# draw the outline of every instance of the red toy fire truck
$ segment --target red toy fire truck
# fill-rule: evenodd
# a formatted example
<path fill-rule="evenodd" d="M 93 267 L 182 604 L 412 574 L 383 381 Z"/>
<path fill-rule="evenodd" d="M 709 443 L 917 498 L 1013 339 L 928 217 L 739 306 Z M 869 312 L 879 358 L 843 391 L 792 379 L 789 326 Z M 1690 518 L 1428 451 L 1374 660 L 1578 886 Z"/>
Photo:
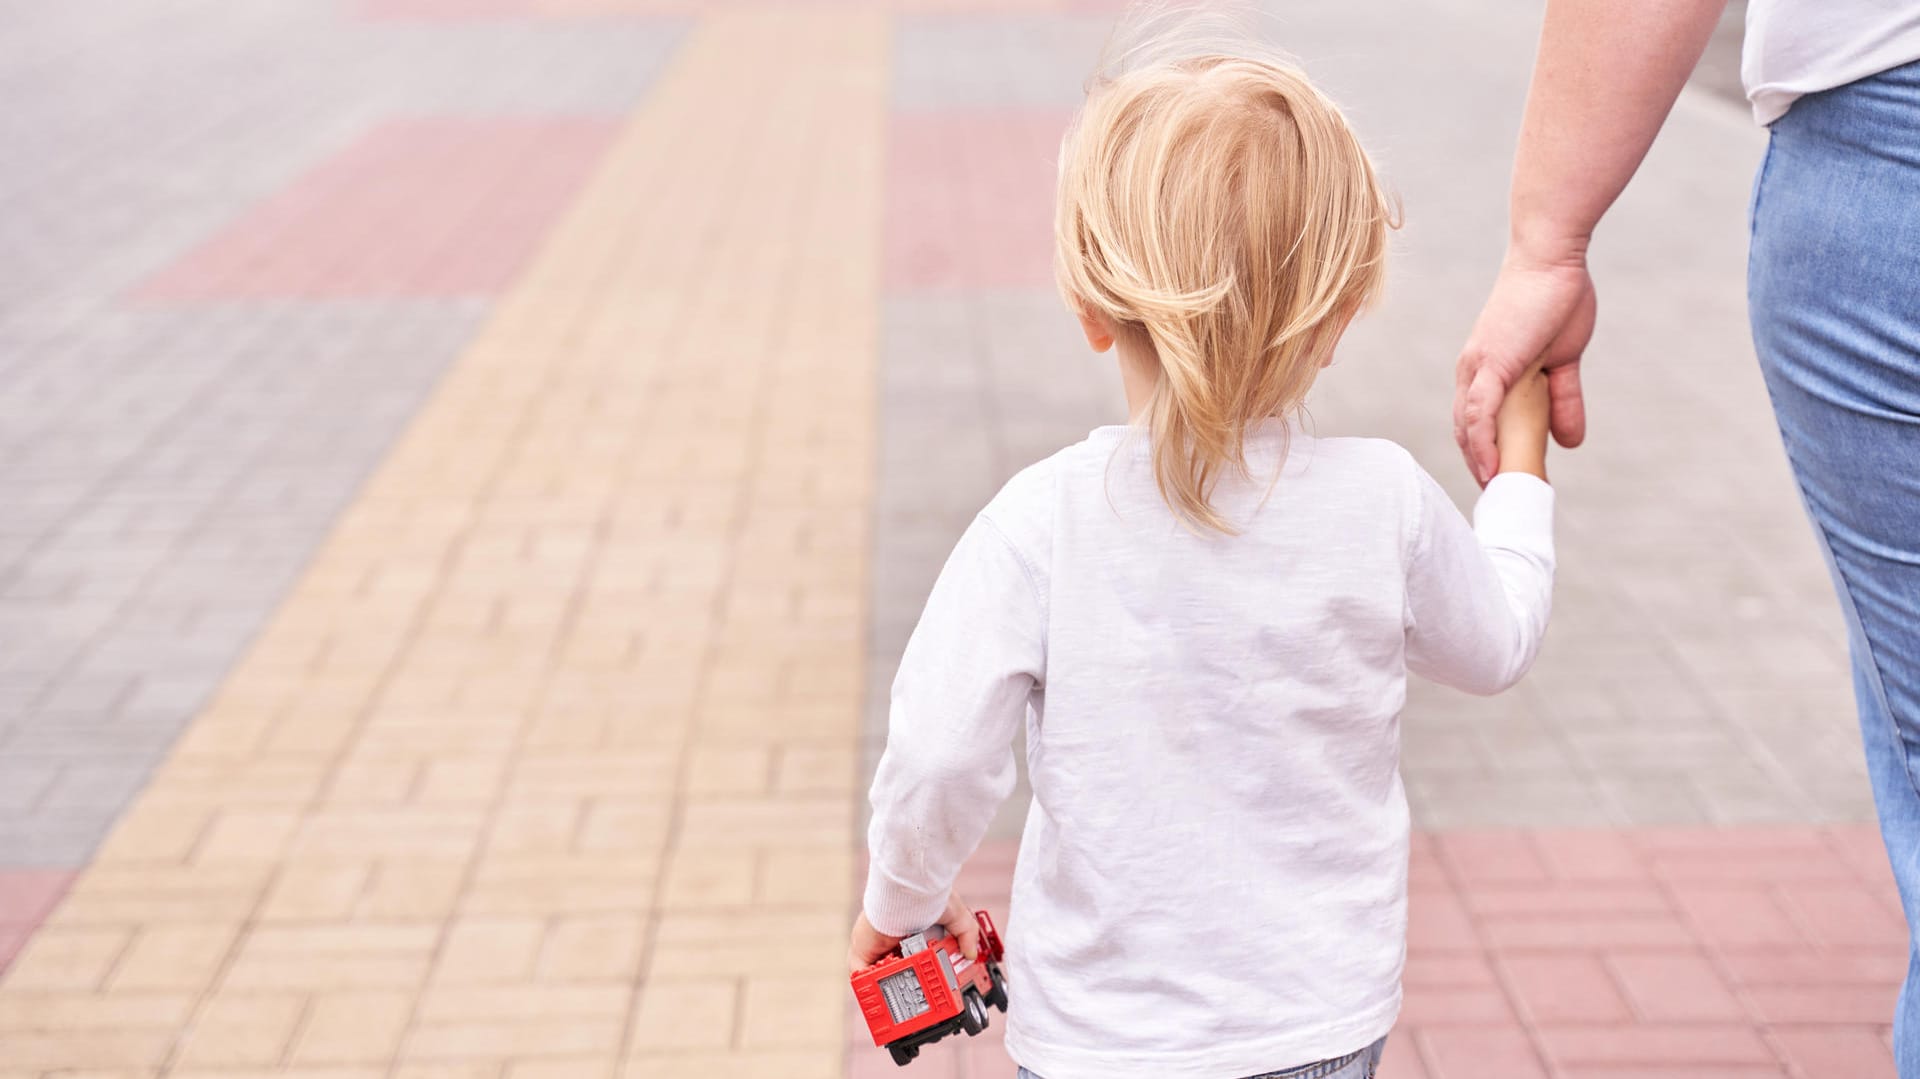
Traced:
<path fill-rule="evenodd" d="M 984 910 L 975 912 L 981 936 L 977 961 L 964 958 L 957 940 L 940 925 L 902 940 L 896 952 L 850 976 L 853 990 L 877 1046 L 887 1046 L 895 1063 L 903 1066 L 917 1057 L 920 1047 L 961 1029 L 972 1036 L 988 1028 L 988 1006 L 1007 1010 L 1006 984 L 999 963 L 1005 952 L 991 918 Z"/>

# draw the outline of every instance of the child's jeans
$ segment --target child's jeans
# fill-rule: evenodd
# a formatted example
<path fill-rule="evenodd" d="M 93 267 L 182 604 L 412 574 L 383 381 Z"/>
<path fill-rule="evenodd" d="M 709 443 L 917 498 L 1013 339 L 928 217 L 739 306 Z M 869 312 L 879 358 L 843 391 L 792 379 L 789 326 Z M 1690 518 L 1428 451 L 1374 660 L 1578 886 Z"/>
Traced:
<path fill-rule="evenodd" d="M 1262 1073 L 1249 1079 L 1374 1079 L 1384 1047 L 1385 1038 L 1368 1047 L 1343 1057 L 1280 1071 Z M 1022 1067 L 1018 1073 L 1018 1079 L 1042 1079 Z"/>

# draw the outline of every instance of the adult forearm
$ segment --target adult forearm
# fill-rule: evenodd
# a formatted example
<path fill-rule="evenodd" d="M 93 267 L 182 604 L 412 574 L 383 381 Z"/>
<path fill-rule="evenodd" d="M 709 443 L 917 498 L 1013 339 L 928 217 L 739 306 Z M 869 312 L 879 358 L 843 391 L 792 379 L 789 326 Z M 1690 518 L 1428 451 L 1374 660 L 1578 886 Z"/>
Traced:
<path fill-rule="evenodd" d="M 1549 0 L 1516 155 L 1511 207 L 1512 246 L 1517 255 L 1548 262 L 1583 258 L 1589 235 L 1637 169 L 1712 32 L 1726 0 Z"/>

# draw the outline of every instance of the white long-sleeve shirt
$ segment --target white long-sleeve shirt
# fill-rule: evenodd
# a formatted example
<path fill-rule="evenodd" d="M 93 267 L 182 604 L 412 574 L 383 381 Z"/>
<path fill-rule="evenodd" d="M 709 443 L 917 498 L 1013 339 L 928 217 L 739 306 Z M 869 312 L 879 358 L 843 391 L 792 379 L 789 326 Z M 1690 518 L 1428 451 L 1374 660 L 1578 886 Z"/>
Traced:
<path fill-rule="evenodd" d="M 1017 863 L 1006 937 L 1012 1001 L 1006 1043 L 1015 1060 L 1047 1079 L 1243 1076 L 1344 1055 L 1386 1035 L 1398 1014 L 1405 931 L 1409 814 L 1398 770 L 1398 726 L 1408 670 L 1474 693 L 1497 693 L 1527 671 L 1548 621 L 1553 567 L 1551 487 L 1531 476 L 1503 473 L 1486 488 L 1471 528 L 1433 480 L 1397 444 L 1369 439 L 1317 439 L 1270 420 L 1247 440 L 1253 479 L 1223 478 L 1212 496 L 1241 534 L 1196 533 L 1178 521 L 1156 491 L 1144 434 L 1110 426 L 1015 476 L 964 533 L 933 589 L 894 682 L 887 749 L 873 784 L 866 914 L 881 932 L 909 934 L 936 920 L 956 876 L 1014 784 L 1013 736 L 1025 722 L 1033 797 Z"/>

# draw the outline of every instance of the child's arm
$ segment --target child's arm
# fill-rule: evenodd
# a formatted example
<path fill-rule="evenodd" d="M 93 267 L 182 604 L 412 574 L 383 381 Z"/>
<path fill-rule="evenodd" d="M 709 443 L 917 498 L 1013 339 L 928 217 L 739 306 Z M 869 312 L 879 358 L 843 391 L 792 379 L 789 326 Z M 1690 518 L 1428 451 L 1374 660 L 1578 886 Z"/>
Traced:
<path fill-rule="evenodd" d="M 1525 674 L 1538 650 L 1550 613 L 1555 558 L 1552 534 L 1553 490 L 1544 482 L 1548 405 L 1544 376 L 1535 370 L 1522 377 L 1510 392 L 1498 417 L 1500 472 L 1488 484 L 1476 505 L 1471 528 L 1432 478 L 1421 472 L 1421 523 L 1410 563 L 1408 585 L 1408 667 L 1419 675 L 1472 693 L 1489 694 L 1505 690 Z"/>
<path fill-rule="evenodd" d="M 1522 472 L 1546 481 L 1545 462 L 1547 447 L 1550 401 L 1547 376 L 1537 367 L 1520 377 L 1509 390 L 1496 419 L 1499 473 Z"/>
<path fill-rule="evenodd" d="M 996 810 L 1013 788 L 1016 774 L 1012 743 L 1044 668 L 1044 607 L 1033 573 L 999 528 L 983 515 L 966 531 L 943 569 L 904 654 L 893 686 L 887 746 L 871 789 L 870 861 L 862 921 L 855 929 L 853 962 L 869 961 L 899 938 L 941 922 L 968 944 L 975 930 L 963 904 L 948 902 L 961 864 L 977 847 Z"/>

